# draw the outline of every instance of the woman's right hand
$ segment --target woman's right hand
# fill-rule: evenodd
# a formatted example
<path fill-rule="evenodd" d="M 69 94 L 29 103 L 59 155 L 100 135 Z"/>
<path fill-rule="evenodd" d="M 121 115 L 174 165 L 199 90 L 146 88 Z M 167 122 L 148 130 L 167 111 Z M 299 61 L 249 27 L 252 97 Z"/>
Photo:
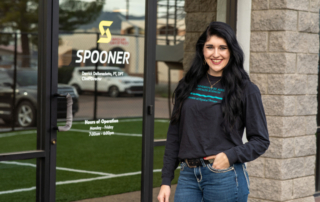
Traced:
<path fill-rule="evenodd" d="M 169 202 L 169 199 L 171 190 L 170 186 L 166 185 L 162 185 L 161 187 L 157 198 L 159 202 Z"/>

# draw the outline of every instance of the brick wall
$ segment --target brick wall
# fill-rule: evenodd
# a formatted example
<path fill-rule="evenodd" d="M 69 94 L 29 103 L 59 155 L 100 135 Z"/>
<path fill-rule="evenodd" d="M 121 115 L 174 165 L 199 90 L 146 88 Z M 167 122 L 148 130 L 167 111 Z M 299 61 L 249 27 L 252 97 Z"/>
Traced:
<path fill-rule="evenodd" d="M 315 167 L 316 139 L 315 135 L 317 126 L 316 122 L 317 106 L 318 69 L 319 31 L 319 1 L 310 0 L 252 0 L 250 55 L 250 78 L 260 89 L 266 114 L 271 144 L 266 153 L 254 161 L 248 163 L 248 170 L 251 182 L 250 189 L 249 202 L 285 201 L 296 202 L 314 202 L 315 184 Z"/>

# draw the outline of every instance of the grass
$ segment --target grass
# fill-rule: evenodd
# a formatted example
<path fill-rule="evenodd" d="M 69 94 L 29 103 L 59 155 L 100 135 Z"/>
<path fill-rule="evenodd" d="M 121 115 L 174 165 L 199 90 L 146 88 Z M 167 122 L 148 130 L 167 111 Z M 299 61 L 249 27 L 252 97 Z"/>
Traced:
<path fill-rule="evenodd" d="M 142 137 L 136 137 L 112 135 L 90 137 L 88 132 L 80 132 L 70 131 L 58 133 L 57 146 L 57 167 L 76 169 L 117 174 L 127 173 L 141 171 Z M 141 174 L 136 175 L 125 176 L 107 179 L 72 184 L 56 185 L 56 201 L 74 201 L 89 198 L 93 198 L 135 191 L 141 190 Z M 36 170 L 34 167 L 4 164 L 0 163 L 0 192 L 10 190 L 33 187 L 36 183 Z M 17 151 L 34 150 L 36 142 L 36 134 L 27 134 L 0 138 L 0 153 Z M 114 126 L 113 130 L 108 130 L 120 133 L 142 134 L 142 120 L 127 122 L 122 122 L 119 118 L 119 123 L 105 124 Z M 56 174 L 57 182 L 100 177 L 100 175 L 57 170 Z M 0 194 L 0 201 L 35 201 L 35 190 L 8 194 Z M 170 122 L 161 122 L 155 121 L 155 139 L 161 139 L 166 138 L 166 133 Z M 164 146 L 154 147 L 154 169 L 161 169 L 164 152 Z M 161 172 L 155 172 L 153 180 L 153 187 L 159 187 L 161 183 Z M 89 130 L 90 126 L 79 123 L 75 123 L 71 129 Z M 176 183 L 179 175 L 179 170 L 176 170 L 173 184 Z M 19 161 L 19 162 L 36 163 L 35 159 Z M 95 126 L 104 126 L 96 124 Z"/>
<path fill-rule="evenodd" d="M 0 153 L 15 152 L 32 150 L 36 150 L 36 143 L 37 139 L 36 132 L 32 133 L 19 135 L 14 136 L 4 137 L 0 138 L 0 145 Z M 21 133 L 22 131 L 19 132 L 17 131 L 14 132 L 0 133 L 0 136 L 1 137 L 1 135 L 4 135 L 16 133 Z"/>

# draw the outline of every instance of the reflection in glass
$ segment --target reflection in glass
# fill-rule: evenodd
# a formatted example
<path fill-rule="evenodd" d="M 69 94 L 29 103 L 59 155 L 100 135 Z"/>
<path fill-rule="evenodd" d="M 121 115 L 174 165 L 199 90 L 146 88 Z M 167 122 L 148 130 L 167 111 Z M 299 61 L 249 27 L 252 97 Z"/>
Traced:
<path fill-rule="evenodd" d="M 2 0 L 0 4 L 0 75 L 0 135 L 6 135 L 6 131 L 14 130 L 29 129 L 36 125 L 36 109 L 37 111 L 36 94 L 37 84 L 36 82 L 38 58 L 38 37 L 37 33 L 38 29 L 38 0 L 30 0 L 20 1 Z M 12 138 L 5 138 L 1 140 L 8 145 L 14 145 L 9 150 L 21 151 L 21 148 L 17 147 Z M 8 150 L 2 147 L 0 153 Z M 36 142 L 34 142 L 32 149 L 35 149 Z M 13 135 L 10 132 L 6 137 Z"/>
<path fill-rule="evenodd" d="M 28 38 L 29 43 L 34 35 L 28 34 L 12 34 L 16 39 L 12 41 L 12 45 L 0 45 L 0 49 L 8 49 L 8 51 L 0 53 L 1 58 L 0 65 L 1 78 L 0 83 L 0 117 L 4 123 L 0 124 L 0 130 L 4 128 L 25 127 L 34 127 L 36 123 L 37 95 L 37 67 L 35 67 L 37 58 L 37 48 L 31 43 L 28 45 L 30 46 L 29 50 L 32 50 L 32 54 L 25 56 L 21 50 L 22 45 L 20 45 L 18 39 Z M 24 64 L 28 64 L 28 66 L 21 66 Z M 0 36 L 7 35 L 3 33 Z"/>
<path fill-rule="evenodd" d="M 14 152 L 30 150 L 36 150 L 36 129 L 35 129 L 37 117 L 37 58 L 37 43 L 35 39 L 37 38 L 35 33 L 26 33 L 18 34 L 19 30 L 14 30 L 14 32 L 3 30 L 8 32 L 0 32 L 0 58 L 0 153 Z M 7 38 L 10 40 L 6 42 L 2 40 Z M 0 3 L 0 8 L 4 5 Z M 16 131 L 9 132 L 14 129 Z"/>
<path fill-rule="evenodd" d="M 186 29 L 185 22 L 185 18 L 186 14 L 184 8 L 185 0 L 158 0 L 157 23 L 157 45 L 156 58 L 157 62 L 156 67 L 155 106 L 155 118 L 160 118 L 169 120 L 171 116 L 173 107 L 172 100 L 172 95 L 178 83 L 183 78 L 183 65 L 182 65 L 184 53 L 184 46 Z M 163 133 L 162 137 L 156 135 L 158 133 L 157 128 L 157 121 L 155 119 L 155 139 L 165 139 L 168 128 L 166 124 L 166 129 Z"/>
<path fill-rule="evenodd" d="M 78 95 L 78 110 L 74 115 L 74 121 L 70 131 L 58 133 L 59 139 L 57 146 L 57 167 L 65 168 L 70 171 L 57 173 L 57 201 L 74 201 L 89 198 L 94 198 L 140 190 L 141 172 L 142 126 L 143 87 L 144 65 L 144 46 L 145 0 L 117 1 L 113 0 L 103 1 L 77 1 L 85 12 L 93 12 L 90 19 L 81 21 L 81 12 L 74 17 L 66 15 L 66 10 L 73 12 L 71 7 L 65 7 L 67 0 L 60 2 L 60 7 L 64 9 L 59 18 L 70 25 L 75 21 L 80 22 L 71 26 L 60 26 L 58 56 L 58 82 L 75 88 Z M 59 119 L 59 126 L 64 124 L 63 120 Z M 69 183 L 68 179 L 72 178 L 75 183 Z M 93 6 L 97 9 L 89 9 Z"/>
<path fill-rule="evenodd" d="M 36 160 L 32 159 L 33 160 L 15 161 L 6 161 L 0 162 L 0 173 L 1 171 L 0 179 L 1 183 L 0 184 L 0 201 L 21 201 L 32 202 L 36 201 Z"/>
<path fill-rule="evenodd" d="M 163 166 L 163 158 L 165 150 L 165 146 L 157 146 L 159 147 L 154 147 L 154 161 L 153 168 L 154 166 L 153 182 L 153 186 L 156 187 L 160 187 L 162 181 L 161 176 L 161 170 Z M 174 173 L 174 178 L 172 181 L 172 187 L 171 192 L 173 192 L 176 186 L 175 184 L 177 184 L 180 172 L 180 166 L 178 166 Z"/>

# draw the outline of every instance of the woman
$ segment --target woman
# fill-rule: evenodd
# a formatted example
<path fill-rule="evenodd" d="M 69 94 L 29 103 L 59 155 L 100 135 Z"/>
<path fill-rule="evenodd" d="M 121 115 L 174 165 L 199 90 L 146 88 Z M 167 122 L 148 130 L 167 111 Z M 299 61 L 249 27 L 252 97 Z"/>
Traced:
<path fill-rule="evenodd" d="M 162 183 L 158 198 L 159 202 L 169 202 L 171 182 L 174 177 L 174 171 L 180 163 L 181 168 L 175 195 L 174 202 L 244 202 L 248 199 L 250 180 L 244 163 L 256 159 L 266 151 L 270 144 L 265 114 L 259 89 L 249 78 L 243 67 L 244 54 L 237 41 L 235 34 L 230 26 L 222 22 L 211 22 L 196 43 L 196 55 L 190 68 L 175 90 L 175 103 L 167 135 L 167 140 L 162 171 Z M 242 139 L 245 126 L 248 143 L 243 144 Z"/>

